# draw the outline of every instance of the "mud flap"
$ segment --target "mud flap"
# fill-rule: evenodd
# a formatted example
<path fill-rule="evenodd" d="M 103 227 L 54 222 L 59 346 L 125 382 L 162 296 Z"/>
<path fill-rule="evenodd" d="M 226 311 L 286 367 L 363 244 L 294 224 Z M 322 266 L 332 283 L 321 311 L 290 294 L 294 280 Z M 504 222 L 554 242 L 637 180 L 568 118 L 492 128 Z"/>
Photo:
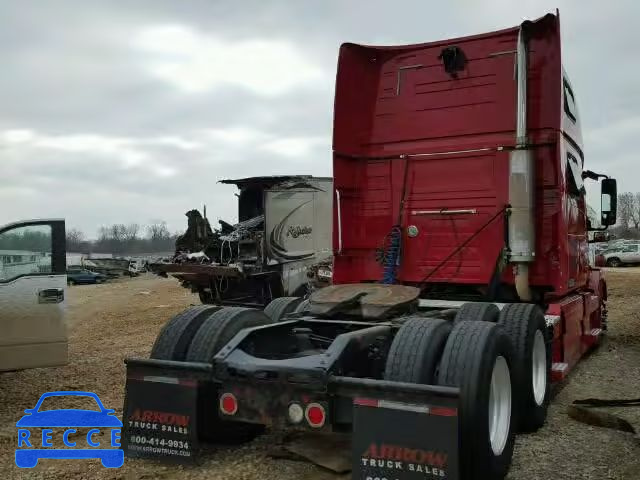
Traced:
<path fill-rule="evenodd" d="M 127 374 L 123 416 L 122 448 L 127 457 L 148 458 L 161 460 L 165 462 L 192 463 L 195 459 L 198 448 L 197 420 L 198 375 L 191 375 L 181 369 L 171 369 L 176 362 L 153 360 L 128 360 L 127 365 Z"/>
<path fill-rule="evenodd" d="M 459 480 L 458 451 L 458 420 L 457 401 L 453 399 L 444 399 L 436 405 L 431 405 L 364 398 L 355 398 L 354 403 L 354 417 L 352 447 L 353 469 L 352 479 L 357 480 L 381 479 L 410 480 L 442 479 L 451 480 Z"/>

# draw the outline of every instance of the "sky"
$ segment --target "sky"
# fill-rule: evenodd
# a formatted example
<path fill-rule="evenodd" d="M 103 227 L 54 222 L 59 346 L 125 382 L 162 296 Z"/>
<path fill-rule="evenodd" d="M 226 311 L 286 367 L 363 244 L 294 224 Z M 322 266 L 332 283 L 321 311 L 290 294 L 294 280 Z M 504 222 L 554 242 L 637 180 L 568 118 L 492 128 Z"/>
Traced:
<path fill-rule="evenodd" d="M 564 61 L 581 112 L 587 168 L 617 176 L 619 191 L 640 191 L 635 142 L 640 132 L 640 90 L 638 86 L 637 20 L 640 16 L 640 2 L 621 0 L 605 3 L 593 1 L 401 1 L 354 0 L 292 1 L 139 0 L 135 1 L 0 0 L 0 224 L 28 218 L 66 218 L 68 228 L 79 228 L 91 239 L 102 224 L 166 221 L 171 231 L 182 231 L 186 226 L 185 212 L 206 204 L 209 218 L 236 219 L 235 187 L 216 183 L 221 179 L 274 174 L 331 175 L 331 137 L 334 81 L 338 47 L 344 42 L 386 45 L 418 43 L 511 27 L 560 8 Z"/>

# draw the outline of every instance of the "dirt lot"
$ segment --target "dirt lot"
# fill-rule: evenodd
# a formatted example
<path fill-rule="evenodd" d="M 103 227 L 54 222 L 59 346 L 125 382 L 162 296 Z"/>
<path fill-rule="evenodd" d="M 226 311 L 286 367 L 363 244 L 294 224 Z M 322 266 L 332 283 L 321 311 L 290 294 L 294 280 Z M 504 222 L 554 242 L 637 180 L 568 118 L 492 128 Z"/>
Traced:
<path fill-rule="evenodd" d="M 102 285 L 72 287 L 68 293 L 68 308 L 70 327 L 70 365 L 60 368 L 7 373 L 0 375 L 0 478 L 86 479 L 101 478 L 136 479 L 140 478 L 223 479 L 311 479 L 316 480 L 337 478 L 314 466 L 289 460 L 275 460 L 267 457 L 267 449 L 277 438 L 266 435 L 241 448 L 212 447 L 205 452 L 199 466 L 186 468 L 167 466 L 145 461 L 126 460 L 124 467 L 117 470 L 105 470 L 98 461 L 66 461 L 42 460 L 34 470 L 21 470 L 15 467 L 13 458 L 16 441 L 15 423 L 26 408 L 32 407 L 43 392 L 55 390 L 86 390 L 96 392 L 106 406 L 122 413 L 124 373 L 123 358 L 129 356 L 147 356 L 156 334 L 167 319 L 188 305 L 199 303 L 197 298 L 178 286 L 175 281 L 148 276 L 129 281 Z M 638 397 L 640 390 L 640 269 L 623 269 L 608 274 L 610 295 L 610 330 L 606 342 L 578 367 L 553 401 L 547 424 L 539 433 L 519 436 L 512 469 L 508 478 L 512 480 L 553 479 L 615 479 L 640 480 L 640 444 L 631 435 L 578 423 L 566 417 L 566 405 L 575 399 L 590 397 L 611 398 Z M 617 411 L 640 430 L 640 407 Z"/>

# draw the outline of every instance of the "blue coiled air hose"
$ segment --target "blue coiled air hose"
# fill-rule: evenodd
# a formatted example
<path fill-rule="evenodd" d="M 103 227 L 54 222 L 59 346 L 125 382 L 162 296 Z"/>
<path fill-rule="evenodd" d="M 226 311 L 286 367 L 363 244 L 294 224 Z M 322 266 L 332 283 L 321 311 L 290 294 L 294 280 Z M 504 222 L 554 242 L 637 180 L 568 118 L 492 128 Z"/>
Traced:
<path fill-rule="evenodd" d="M 399 265 L 400 249 L 401 245 L 402 229 L 397 225 L 392 228 L 387 237 L 388 239 L 388 243 L 385 253 L 384 251 L 383 270 L 382 284 L 394 284 L 396 281 L 397 266 Z"/>

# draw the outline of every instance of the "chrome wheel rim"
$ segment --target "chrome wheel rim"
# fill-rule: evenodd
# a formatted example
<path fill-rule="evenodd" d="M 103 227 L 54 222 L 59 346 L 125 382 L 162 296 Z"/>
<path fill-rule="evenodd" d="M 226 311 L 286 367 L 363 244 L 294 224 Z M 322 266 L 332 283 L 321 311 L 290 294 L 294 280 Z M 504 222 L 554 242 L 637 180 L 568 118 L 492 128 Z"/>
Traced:
<path fill-rule="evenodd" d="M 511 415 L 512 395 L 510 373 L 508 364 L 506 360 L 503 356 L 498 356 L 494 365 L 491 380 L 489 403 L 489 425 L 490 441 L 493 452 L 496 456 L 501 455 L 506 445 L 509 435 L 511 420 Z"/>
<path fill-rule="evenodd" d="M 546 347 L 543 333 L 537 329 L 534 339 L 532 355 L 532 373 L 533 391 L 535 403 L 539 406 L 543 404 L 545 399 L 547 386 L 547 362 Z"/>

